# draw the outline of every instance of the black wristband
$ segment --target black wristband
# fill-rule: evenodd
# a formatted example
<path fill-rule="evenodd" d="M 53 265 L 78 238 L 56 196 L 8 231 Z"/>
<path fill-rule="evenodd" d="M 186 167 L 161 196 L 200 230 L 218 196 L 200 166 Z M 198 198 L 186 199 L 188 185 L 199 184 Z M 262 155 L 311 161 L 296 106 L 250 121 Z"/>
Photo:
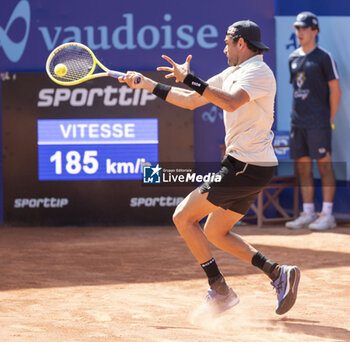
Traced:
<path fill-rule="evenodd" d="M 183 82 L 183 83 L 187 85 L 195 91 L 201 95 L 203 95 L 204 90 L 205 90 L 208 85 L 206 82 L 195 76 L 194 75 L 193 73 L 188 73 Z"/>
<path fill-rule="evenodd" d="M 166 98 L 171 89 L 171 86 L 169 85 L 163 84 L 161 83 L 157 83 L 157 84 L 153 90 L 153 92 L 152 93 L 158 97 L 164 100 L 166 100 Z"/>

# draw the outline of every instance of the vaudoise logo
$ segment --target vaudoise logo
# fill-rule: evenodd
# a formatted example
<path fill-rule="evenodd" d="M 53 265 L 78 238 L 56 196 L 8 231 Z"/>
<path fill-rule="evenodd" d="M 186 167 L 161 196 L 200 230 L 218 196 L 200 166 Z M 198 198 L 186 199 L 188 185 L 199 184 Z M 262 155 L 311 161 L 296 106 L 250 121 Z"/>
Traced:
<path fill-rule="evenodd" d="M 131 50 L 140 49 L 145 50 L 160 49 L 169 50 L 180 49 L 187 50 L 195 46 L 204 49 L 215 49 L 218 45 L 219 31 L 215 25 L 208 23 L 196 26 L 188 22 L 184 22 L 176 15 L 169 13 L 158 13 L 161 17 L 157 19 L 157 26 L 150 22 L 146 15 L 144 23 L 136 20 L 138 14 L 136 9 L 131 13 L 118 13 L 116 20 L 107 22 L 103 25 L 86 25 L 81 23 L 81 19 L 70 13 L 64 23 L 59 22 L 56 17 L 52 15 L 60 5 L 57 1 L 47 2 L 47 6 L 37 11 L 39 6 L 30 5 L 29 0 L 16 0 L 14 9 L 9 10 L 7 21 L 2 19 L 0 26 L 0 48 L 9 61 L 16 63 L 20 61 L 26 48 L 31 47 L 31 42 L 28 38 L 30 33 L 31 39 L 36 39 L 36 53 L 45 54 L 61 44 L 71 41 L 81 42 L 88 46 L 95 51 L 101 50 L 106 51 L 113 49 L 118 50 Z M 23 35 L 23 27 L 17 23 L 24 20 L 25 26 Z M 48 25 L 38 25 L 47 21 L 51 23 Z M 78 0 L 82 5 L 84 0 Z M 31 21 L 31 16 L 36 19 Z M 0 58 L 2 53 L 0 50 Z"/>
<path fill-rule="evenodd" d="M 15 63 L 19 61 L 22 56 L 26 46 L 29 34 L 30 26 L 30 14 L 31 14 L 29 2 L 26 0 L 21 0 L 17 5 L 11 15 L 7 23 L 5 28 L 0 26 L 0 46 L 10 61 Z M 18 42 L 12 41 L 8 34 L 13 24 L 17 19 L 23 19 L 25 23 L 25 32 L 23 37 L 21 41 Z"/>

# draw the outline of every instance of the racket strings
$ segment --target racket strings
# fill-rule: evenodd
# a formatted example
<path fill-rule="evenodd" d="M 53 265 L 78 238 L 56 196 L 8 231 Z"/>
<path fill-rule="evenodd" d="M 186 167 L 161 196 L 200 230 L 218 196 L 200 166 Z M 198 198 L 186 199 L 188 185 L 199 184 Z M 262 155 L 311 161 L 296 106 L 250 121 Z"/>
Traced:
<path fill-rule="evenodd" d="M 71 82 L 79 80 L 84 77 L 88 75 L 93 70 L 94 66 L 94 60 L 89 51 L 88 51 L 81 47 L 77 46 L 68 46 L 57 52 L 51 61 L 49 69 L 52 76 L 59 81 L 64 82 Z M 67 71 L 65 75 L 57 75 L 55 72 L 55 67 L 59 64 L 63 64 L 67 67 Z"/>

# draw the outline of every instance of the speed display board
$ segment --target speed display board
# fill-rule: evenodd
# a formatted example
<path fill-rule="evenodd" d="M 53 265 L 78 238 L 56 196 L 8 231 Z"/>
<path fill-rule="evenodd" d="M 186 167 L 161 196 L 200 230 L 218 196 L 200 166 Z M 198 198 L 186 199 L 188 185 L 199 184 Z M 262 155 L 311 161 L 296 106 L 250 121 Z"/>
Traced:
<path fill-rule="evenodd" d="M 61 87 L 50 81 L 45 73 L 8 73 L 3 77 L 2 86 L 3 173 L 4 181 L 4 223 L 28 225 L 129 225 L 170 224 L 172 213 L 179 202 L 191 189 L 179 186 L 145 186 L 142 182 L 142 163 L 155 165 L 164 162 L 193 162 L 193 112 L 170 105 L 145 90 L 133 90 L 111 78 L 93 80 L 75 87 Z M 144 72 L 146 76 L 165 82 L 161 74 L 154 72 Z"/>
<path fill-rule="evenodd" d="M 132 180 L 141 179 L 141 165 L 147 161 L 158 161 L 158 119 L 153 119 L 93 119 L 39 120 L 37 128 L 38 136 L 38 166 L 39 180 L 100 180 L 104 179 L 117 180 Z"/>

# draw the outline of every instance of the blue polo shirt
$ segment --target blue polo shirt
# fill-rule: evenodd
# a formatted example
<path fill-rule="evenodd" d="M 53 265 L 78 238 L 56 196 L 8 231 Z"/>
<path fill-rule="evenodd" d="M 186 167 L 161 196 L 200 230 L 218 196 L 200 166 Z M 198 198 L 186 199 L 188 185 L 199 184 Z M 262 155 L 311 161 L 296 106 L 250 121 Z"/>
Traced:
<path fill-rule="evenodd" d="M 303 128 L 310 128 L 329 127 L 330 123 L 330 114 L 329 91 L 328 81 L 335 79 L 339 79 L 335 63 L 330 53 L 317 46 L 316 48 L 307 54 L 304 54 L 300 48 L 295 50 L 289 57 L 290 82 L 293 84 L 293 103 L 291 117 L 291 124 L 296 127 Z"/>

